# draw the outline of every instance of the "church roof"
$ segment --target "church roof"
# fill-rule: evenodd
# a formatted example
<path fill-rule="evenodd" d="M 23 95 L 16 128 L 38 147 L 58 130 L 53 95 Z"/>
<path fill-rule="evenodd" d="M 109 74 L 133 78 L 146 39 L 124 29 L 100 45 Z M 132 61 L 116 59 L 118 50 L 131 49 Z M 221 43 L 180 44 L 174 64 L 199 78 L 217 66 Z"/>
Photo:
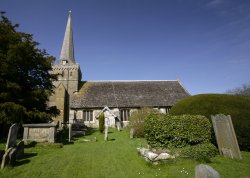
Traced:
<path fill-rule="evenodd" d="M 111 107 L 122 107 L 126 108 L 133 107 L 162 107 L 173 106 L 177 102 L 182 99 L 189 96 L 189 94 L 182 86 L 178 81 L 90 81 L 86 82 L 83 82 L 80 88 L 79 93 L 74 95 L 71 101 L 70 106 L 72 108 L 102 108 L 106 106 Z"/>

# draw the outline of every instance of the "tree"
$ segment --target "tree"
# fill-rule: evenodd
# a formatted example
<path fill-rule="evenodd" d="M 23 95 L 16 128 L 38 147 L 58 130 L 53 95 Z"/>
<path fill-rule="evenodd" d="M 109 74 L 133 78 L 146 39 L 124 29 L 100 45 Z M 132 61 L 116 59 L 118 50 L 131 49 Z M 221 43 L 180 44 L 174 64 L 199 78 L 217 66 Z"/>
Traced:
<path fill-rule="evenodd" d="M 32 40 L 32 35 L 17 31 L 18 25 L 12 25 L 11 21 L 2 12 L 0 22 L 0 124 L 8 124 L 16 122 L 19 123 L 31 123 L 46 122 L 50 120 L 52 116 L 56 116 L 59 112 L 56 107 L 47 107 L 48 98 L 53 92 L 53 86 L 52 82 L 56 80 L 56 76 L 50 73 L 52 62 L 56 59 L 53 57 L 48 55 L 45 50 L 38 49 L 39 43 Z"/>
<path fill-rule="evenodd" d="M 227 93 L 232 94 L 234 94 L 244 96 L 250 97 L 250 84 L 246 84 L 242 85 L 241 87 L 239 87 L 232 89 L 228 90 Z"/>

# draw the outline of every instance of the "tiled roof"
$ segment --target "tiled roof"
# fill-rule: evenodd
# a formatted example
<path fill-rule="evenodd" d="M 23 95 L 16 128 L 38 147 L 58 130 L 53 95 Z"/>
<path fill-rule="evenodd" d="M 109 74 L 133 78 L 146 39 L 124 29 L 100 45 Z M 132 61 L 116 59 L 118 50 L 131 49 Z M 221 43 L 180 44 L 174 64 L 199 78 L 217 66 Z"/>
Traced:
<path fill-rule="evenodd" d="M 74 96 L 71 101 L 70 106 L 72 108 L 101 108 L 106 106 L 111 107 L 158 107 L 165 107 L 174 105 L 178 101 L 184 98 L 189 96 L 189 94 L 182 86 L 178 81 L 89 81 L 87 82 L 82 82 L 82 86 L 80 88 L 79 93 Z"/>

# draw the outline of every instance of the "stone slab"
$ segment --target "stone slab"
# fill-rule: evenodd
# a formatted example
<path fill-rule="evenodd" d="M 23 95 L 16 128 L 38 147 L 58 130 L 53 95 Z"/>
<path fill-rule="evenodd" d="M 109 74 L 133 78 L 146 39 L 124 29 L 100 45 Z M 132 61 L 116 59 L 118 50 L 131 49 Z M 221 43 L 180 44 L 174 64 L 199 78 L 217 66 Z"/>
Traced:
<path fill-rule="evenodd" d="M 216 138 L 220 154 L 225 156 L 226 157 L 234 158 L 238 159 L 242 159 L 242 158 L 237 140 L 230 115 L 226 116 L 222 114 L 217 114 L 219 115 L 211 116 L 212 120 L 212 122 Z"/>
<path fill-rule="evenodd" d="M 18 132 L 18 126 L 17 124 L 13 124 L 10 128 L 9 131 L 6 145 L 6 149 L 4 150 L 8 150 L 10 148 L 15 146 L 16 145 L 16 141 Z"/>

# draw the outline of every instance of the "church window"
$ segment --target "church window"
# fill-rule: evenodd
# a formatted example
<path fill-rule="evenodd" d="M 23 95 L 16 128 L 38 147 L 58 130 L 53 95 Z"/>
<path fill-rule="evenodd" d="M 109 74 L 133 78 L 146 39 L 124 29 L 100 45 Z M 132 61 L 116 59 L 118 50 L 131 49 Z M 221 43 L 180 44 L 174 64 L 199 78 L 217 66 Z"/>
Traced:
<path fill-rule="evenodd" d="M 130 110 L 128 109 L 124 109 L 120 110 L 120 115 L 121 121 L 128 121 L 130 114 Z"/>
<path fill-rule="evenodd" d="M 70 72 L 70 77 L 72 77 L 72 72 Z"/>
<path fill-rule="evenodd" d="M 91 110 L 83 110 L 83 120 L 86 121 L 93 121 L 93 111 Z"/>

